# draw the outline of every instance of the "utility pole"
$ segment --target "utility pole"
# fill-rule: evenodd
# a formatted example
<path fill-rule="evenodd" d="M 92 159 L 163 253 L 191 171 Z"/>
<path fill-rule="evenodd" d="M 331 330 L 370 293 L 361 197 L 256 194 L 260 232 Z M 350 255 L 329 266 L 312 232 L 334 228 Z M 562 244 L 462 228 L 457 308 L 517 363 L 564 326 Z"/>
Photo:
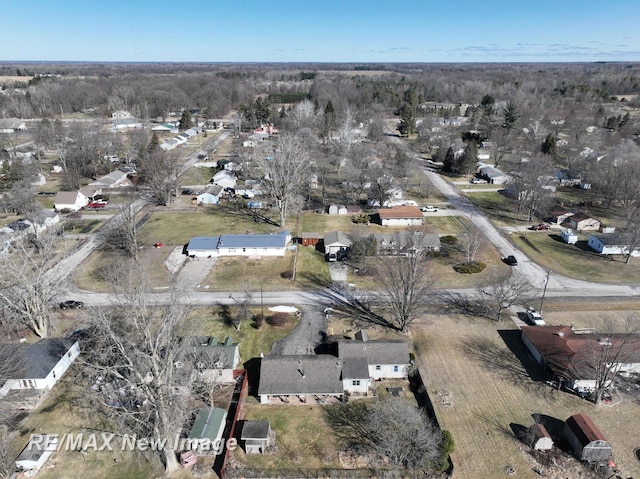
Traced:
<path fill-rule="evenodd" d="M 540 305 L 539 312 L 542 316 L 542 309 L 547 287 L 549 280 L 550 275 L 553 271 L 549 270 L 546 275 L 544 282 L 544 287 Z"/>

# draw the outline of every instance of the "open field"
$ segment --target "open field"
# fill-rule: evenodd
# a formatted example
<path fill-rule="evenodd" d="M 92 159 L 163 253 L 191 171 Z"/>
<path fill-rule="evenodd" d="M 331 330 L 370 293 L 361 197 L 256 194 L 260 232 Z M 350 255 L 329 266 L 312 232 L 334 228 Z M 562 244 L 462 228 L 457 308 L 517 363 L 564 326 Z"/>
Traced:
<path fill-rule="evenodd" d="M 637 432 L 640 428 L 640 403 L 625 396 L 620 404 L 596 406 L 577 397 L 551 388 L 542 381 L 542 371 L 526 352 L 519 338 L 519 332 L 510 321 L 500 324 L 460 316 L 456 317 L 431 317 L 429 321 L 412 329 L 418 365 L 441 427 L 451 432 L 457 446 L 452 456 L 456 479 L 472 479 L 504 476 L 506 467 L 514 467 L 517 478 L 532 478 L 539 477 L 532 469 L 532 462 L 520 443 L 514 437 L 512 427 L 529 426 L 535 422 L 531 414 L 544 414 L 560 422 L 576 413 L 586 413 L 592 418 L 612 445 L 615 458 L 623 477 L 640 476 L 640 462 L 634 458 L 633 451 L 640 443 Z M 587 475 L 576 471 L 550 471 L 544 477 L 583 478 Z"/>
<path fill-rule="evenodd" d="M 512 234 L 510 238 L 516 246 L 533 261 L 543 267 L 559 274 L 574 278 L 603 283 L 636 283 L 640 281 L 640 258 L 631 258 L 629 264 L 625 264 L 626 258 L 619 256 L 607 256 L 598 254 L 590 249 L 586 243 L 586 237 L 574 245 L 566 244 L 557 232 L 552 232 L 527 232 L 526 236 L 519 234 Z"/>

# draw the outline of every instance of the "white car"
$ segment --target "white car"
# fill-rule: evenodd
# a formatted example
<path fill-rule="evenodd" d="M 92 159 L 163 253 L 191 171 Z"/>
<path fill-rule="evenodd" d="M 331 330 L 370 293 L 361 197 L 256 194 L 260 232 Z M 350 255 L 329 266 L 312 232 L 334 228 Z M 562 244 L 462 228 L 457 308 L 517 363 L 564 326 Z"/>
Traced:
<path fill-rule="evenodd" d="M 420 208 L 420 210 L 423 212 L 437 212 L 438 210 L 439 209 L 433 206 L 425 206 Z"/>
<path fill-rule="evenodd" d="M 487 180 L 475 177 L 470 180 L 470 183 L 475 184 L 486 184 L 487 182 Z"/>
<path fill-rule="evenodd" d="M 541 314 L 533 310 L 529 310 L 525 312 L 525 315 L 530 324 L 537 326 L 545 326 L 546 324 Z"/>

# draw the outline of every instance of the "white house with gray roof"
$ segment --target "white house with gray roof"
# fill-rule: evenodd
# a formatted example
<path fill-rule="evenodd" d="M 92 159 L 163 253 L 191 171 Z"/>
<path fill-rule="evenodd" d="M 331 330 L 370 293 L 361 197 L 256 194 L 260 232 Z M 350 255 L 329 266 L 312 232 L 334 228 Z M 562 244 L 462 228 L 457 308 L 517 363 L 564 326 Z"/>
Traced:
<path fill-rule="evenodd" d="M 598 234 L 590 235 L 587 243 L 590 248 L 603 255 L 625 255 L 629 254 L 630 245 L 635 242 L 632 234 L 620 233 L 622 234 L 614 233 L 612 234 Z M 640 256 L 640 244 L 636 244 L 630 255 L 634 257 Z"/>
<path fill-rule="evenodd" d="M 511 177 L 500 170 L 494 167 L 490 166 L 482 166 L 479 170 L 481 176 L 491 184 L 502 184 L 506 183 L 510 181 Z"/>
<path fill-rule="evenodd" d="M 0 398 L 6 396 L 10 390 L 28 390 L 32 389 L 46 391 L 50 390 L 64 374 L 80 353 L 79 343 L 62 338 L 45 338 L 33 344 L 6 345 L 13 350 L 12 357 L 16 365 L 16 370 L 9 374 L 0 390 Z"/>
<path fill-rule="evenodd" d="M 314 355 L 289 355 L 279 356 L 273 355 L 262 358 L 261 363 L 258 395 L 262 404 L 269 404 L 274 397 L 288 403 L 289 397 L 294 397 L 305 402 L 309 399 L 322 399 L 326 397 L 334 397 L 341 398 L 345 393 L 367 395 L 374 380 L 399 378 L 407 378 L 410 362 L 408 343 L 401 340 L 368 340 L 365 332 L 358 332 L 355 340 L 339 340 L 338 345 L 338 357 L 328 354 Z"/>
<path fill-rule="evenodd" d="M 285 231 L 274 234 L 229 234 L 216 237 L 195 237 L 191 239 L 187 246 L 186 251 L 189 256 L 199 257 L 243 256 L 248 257 L 277 256 L 284 256 L 286 251 L 287 245 L 291 240 L 290 232 Z"/>

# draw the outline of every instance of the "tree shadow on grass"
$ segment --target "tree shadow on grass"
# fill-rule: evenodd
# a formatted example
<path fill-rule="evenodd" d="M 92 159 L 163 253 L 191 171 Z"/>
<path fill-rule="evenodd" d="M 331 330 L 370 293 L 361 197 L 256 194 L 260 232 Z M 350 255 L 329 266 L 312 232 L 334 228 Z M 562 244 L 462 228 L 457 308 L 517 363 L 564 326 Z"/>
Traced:
<path fill-rule="evenodd" d="M 251 221 L 255 223 L 265 223 L 273 226 L 280 227 L 279 223 L 275 221 L 266 214 L 267 210 L 263 210 L 255 208 L 248 208 L 243 202 L 233 201 L 223 203 L 214 208 L 208 208 L 206 213 L 218 215 L 221 213 L 226 214 L 228 217 L 242 219 Z"/>

